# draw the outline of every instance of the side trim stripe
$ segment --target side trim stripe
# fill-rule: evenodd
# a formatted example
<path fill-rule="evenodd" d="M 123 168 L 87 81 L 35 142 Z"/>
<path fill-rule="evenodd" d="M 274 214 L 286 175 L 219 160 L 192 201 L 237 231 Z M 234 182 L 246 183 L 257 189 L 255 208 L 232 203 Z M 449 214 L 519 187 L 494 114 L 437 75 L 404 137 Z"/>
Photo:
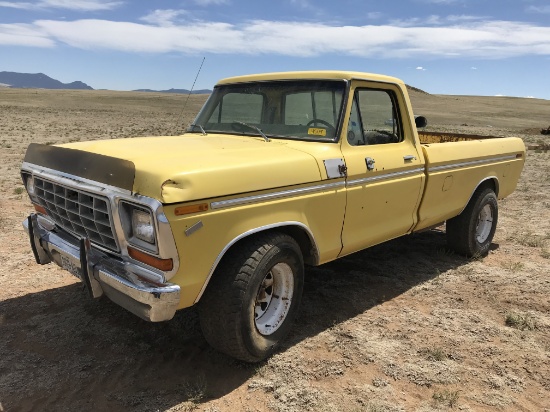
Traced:
<path fill-rule="evenodd" d="M 214 202 L 210 204 L 211 209 L 220 209 L 235 206 L 269 200 L 283 198 L 328 190 L 342 188 L 345 186 L 345 181 L 330 183 L 295 189 L 286 190 L 282 191 L 259 195 L 231 199 L 222 201 Z"/>
<path fill-rule="evenodd" d="M 512 155 L 502 156 L 485 159 L 466 162 L 456 163 L 439 166 L 431 167 L 427 170 L 430 172 L 434 172 L 443 170 L 463 168 L 466 167 L 480 165 L 494 163 L 509 160 L 516 160 L 516 154 Z"/>
<path fill-rule="evenodd" d="M 295 189 L 286 190 L 259 195 L 241 197 L 232 199 L 214 202 L 210 204 L 211 209 L 215 210 L 220 209 L 270 200 L 277 199 L 306 194 L 365 184 L 386 180 L 388 180 L 424 173 L 424 168 L 416 168 L 410 170 L 388 173 L 375 176 L 352 180 L 318 185 Z M 517 155 L 513 155 L 501 156 L 492 158 L 472 161 L 456 163 L 428 168 L 428 172 L 434 172 L 452 169 L 456 169 L 499 162 L 509 160 L 515 160 Z"/>
<path fill-rule="evenodd" d="M 398 172 L 388 173 L 380 175 L 358 179 L 348 181 L 346 186 L 348 187 L 352 186 L 359 185 L 366 183 L 370 183 L 384 180 L 388 180 L 417 174 L 424 172 L 424 168 L 417 168 L 415 169 Z"/>

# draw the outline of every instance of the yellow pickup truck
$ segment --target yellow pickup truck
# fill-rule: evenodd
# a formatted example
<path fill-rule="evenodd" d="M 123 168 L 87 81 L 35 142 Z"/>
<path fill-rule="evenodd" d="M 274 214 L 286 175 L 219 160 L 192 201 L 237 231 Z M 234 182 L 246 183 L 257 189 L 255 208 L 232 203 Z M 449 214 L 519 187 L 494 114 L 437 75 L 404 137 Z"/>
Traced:
<path fill-rule="evenodd" d="M 422 133 L 416 130 L 426 124 L 426 118 L 414 116 L 405 84 L 396 78 L 359 72 L 316 71 L 263 74 L 229 78 L 219 82 L 185 135 L 82 142 L 54 146 L 30 144 L 22 166 L 22 177 L 35 210 L 24 222 L 37 263 L 56 263 L 82 280 L 93 299 L 103 295 L 142 318 L 153 322 L 170 320 L 178 309 L 198 305 L 201 326 L 208 342 L 222 352 L 251 363 L 268 357 L 286 336 L 299 309 L 306 265 L 319 265 L 393 238 L 444 224 L 450 249 L 469 256 L 487 254 L 499 218 L 497 201 L 514 191 L 525 160 L 525 146 L 520 138 L 488 138 Z"/>

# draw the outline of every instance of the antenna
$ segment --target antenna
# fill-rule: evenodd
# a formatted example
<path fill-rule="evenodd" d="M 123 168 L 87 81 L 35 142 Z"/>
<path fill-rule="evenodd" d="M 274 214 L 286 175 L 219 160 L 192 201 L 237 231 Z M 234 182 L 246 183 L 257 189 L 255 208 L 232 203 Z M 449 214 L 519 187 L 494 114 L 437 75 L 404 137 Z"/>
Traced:
<path fill-rule="evenodd" d="M 175 126 L 176 130 L 178 126 L 182 120 L 184 116 L 185 110 L 189 100 L 190 96 L 192 93 L 194 89 L 197 80 L 204 63 L 205 59 L 205 57 L 203 57 L 203 58 L 194 81 L 190 90 L 188 94 L 180 115 L 178 118 Z"/>

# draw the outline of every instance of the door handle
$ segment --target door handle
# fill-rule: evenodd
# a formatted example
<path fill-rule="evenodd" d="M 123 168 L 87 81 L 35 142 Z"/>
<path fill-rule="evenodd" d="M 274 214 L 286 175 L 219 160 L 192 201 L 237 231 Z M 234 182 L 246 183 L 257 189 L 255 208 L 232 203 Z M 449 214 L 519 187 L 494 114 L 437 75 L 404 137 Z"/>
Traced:
<path fill-rule="evenodd" d="M 416 160 L 416 157 L 413 155 L 406 155 L 403 157 L 404 161 L 409 161 Z"/>
<path fill-rule="evenodd" d="M 365 160 L 367 168 L 369 171 L 374 169 L 375 161 L 373 158 L 367 157 Z"/>

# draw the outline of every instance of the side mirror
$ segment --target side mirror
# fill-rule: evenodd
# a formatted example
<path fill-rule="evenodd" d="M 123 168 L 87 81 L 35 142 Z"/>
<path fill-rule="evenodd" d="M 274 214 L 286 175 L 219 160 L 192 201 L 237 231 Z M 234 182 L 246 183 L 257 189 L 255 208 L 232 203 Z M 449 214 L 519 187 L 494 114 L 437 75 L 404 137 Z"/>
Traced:
<path fill-rule="evenodd" d="M 417 128 L 423 128 L 427 126 L 428 124 L 427 118 L 423 116 L 415 116 L 415 123 Z"/>

